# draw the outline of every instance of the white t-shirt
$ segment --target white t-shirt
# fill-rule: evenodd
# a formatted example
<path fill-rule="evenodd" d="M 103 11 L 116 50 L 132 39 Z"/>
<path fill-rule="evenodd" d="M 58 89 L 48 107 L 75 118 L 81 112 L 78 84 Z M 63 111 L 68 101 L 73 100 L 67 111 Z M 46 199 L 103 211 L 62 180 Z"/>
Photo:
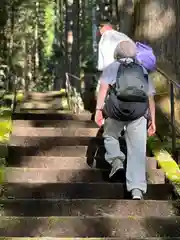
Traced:
<path fill-rule="evenodd" d="M 126 34 L 113 30 L 108 30 L 102 34 L 99 44 L 98 55 L 98 70 L 101 71 L 114 61 L 114 52 L 118 44 L 123 41 L 130 41 L 134 43 L 132 39 L 129 38 Z"/>

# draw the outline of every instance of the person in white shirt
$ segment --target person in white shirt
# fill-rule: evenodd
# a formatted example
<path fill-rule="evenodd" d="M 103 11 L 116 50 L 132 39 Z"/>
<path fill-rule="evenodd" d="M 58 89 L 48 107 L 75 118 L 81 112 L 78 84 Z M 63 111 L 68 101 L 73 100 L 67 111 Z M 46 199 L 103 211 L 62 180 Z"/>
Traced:
<path fill-rule="evenodd" d="M 131 53 L 132 52 L 131 56 L 132 55 L 134 54 L 134 49 L 136 49 L 136 45 L 134 41 L 125 34 L 124 33 L 113 30 L 112 26 L 109 24 L 104 24 L 104 25 L 100 27 L 100 32 L 101 36 L 100 41 L 98 47 L 98 65 L 97 67 L 99 71 L 102 71 L 115 60 L 117 55 L 119 55 L 120 50 L 121 46 L 121 42 L 127 41 L 131 43 L 129 46 L 130 46 L 130 49 L 127 50 Z"/>

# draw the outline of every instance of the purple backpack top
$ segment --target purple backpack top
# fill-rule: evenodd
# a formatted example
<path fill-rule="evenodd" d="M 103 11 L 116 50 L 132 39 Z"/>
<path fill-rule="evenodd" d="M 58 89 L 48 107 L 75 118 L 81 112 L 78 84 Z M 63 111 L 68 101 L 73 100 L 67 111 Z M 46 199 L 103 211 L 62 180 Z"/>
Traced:
<path fill-rule="evenodd" d="M 154 54 L 153 49 L 149 46 L 139 42 L 136 42 L 137 49 L 137 53 L 136 58 L 140 63 L 143 67 L 145 67 L 148 71 L 152 71 L 155 70 L 156 66 L 156 56 Z"/>

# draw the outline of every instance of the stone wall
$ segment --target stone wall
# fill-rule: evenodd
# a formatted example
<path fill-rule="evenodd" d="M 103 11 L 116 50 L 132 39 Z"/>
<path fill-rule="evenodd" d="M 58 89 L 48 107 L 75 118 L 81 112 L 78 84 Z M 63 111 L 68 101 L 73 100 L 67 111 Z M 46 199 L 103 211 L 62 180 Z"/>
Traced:
<path fill-rule="evenodd" d="M 171 66 L 176 72 L 180 76 L 179 62 L 180 64 L 180 0 L 136 0 L 135 3 L 135 22 L 136 22 L 134 30 L 135 39 L 144 41 L 152 45 L 158 58 L 158 60 L 162 61 L 169 62 Z"/>
<path fill-rule="evenodd" d="M 134 0 L 134 34 L 135 40 L 140 40 L 146 43 L 149 43 L 153 48 L 160 64 L 160 68 L 172 79 L 180 83 L 180 70 L 179 66 L 180 62 L 180 0 Z M 166 78 L 160 72 L 156 72 L 151 75 L 154 82 L 156 88 L 157 94 L 155 98 L 156 102 L 156 106 L 158 106 L 163 115 L 157 114 L 157 120 L 158 130 L 162 130 L 163 136 L 171 135 L 171 129 L 168 125 L 164 120 L 166 115 L 170 122 L 170 85 Z M 180 88 L 178 91 L 176 87 L 175 108 L 175 117 L 177 130 L 180 130 Z"/>

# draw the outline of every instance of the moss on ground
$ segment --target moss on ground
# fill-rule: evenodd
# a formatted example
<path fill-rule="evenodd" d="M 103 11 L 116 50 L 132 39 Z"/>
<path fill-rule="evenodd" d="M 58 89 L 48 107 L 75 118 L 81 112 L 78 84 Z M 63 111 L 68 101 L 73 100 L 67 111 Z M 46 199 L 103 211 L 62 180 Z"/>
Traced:
<path fill-rule="evenodd" d="M 8 153 L 8 148 L 7 150 L 9 139 L 11 134 L 12 128 L 12 122 L 11 118 L 12 114 L 12 110 L 10 106 L 1 106 L 0 109 L 0 187 L 1 187 L 4 181 L 5 173 L 5 159 Z M 5 94 L 2 100 L 8 100 L 6 99 L 13 101 L 14 97 L 13 94 Z M 18 93 L 16 97 L 17 101 L 22 101 L 23 97 L 23 95 L 22 93 Z"/>
<path fill-rule="evenodd" d="M 5 114 L 1 108 L 0 110 L 1 113 L 0 118 L 0 185 L 3 184 L 4 180 L 5 166 L 5 158 L 7 155 L 7 146 L 11 132 L 12 126 L 11 115 L 11 111 L 8 112 L 8 115 L 6 111 Z"/>
<path fill-rule="evenodd" d="M 155 137 L 150 137 L 148 140 L 148 146 L 151 150 L 157 161 L 159 165 L 165 173 L 167 178 L 173 183 L 176 184 L 180 184 L 180 169 L 178 165 L 172 157 L 170 153 L 165 149 L 165 144 L 160 141 L 157 136 L 153 136 Z"/>

